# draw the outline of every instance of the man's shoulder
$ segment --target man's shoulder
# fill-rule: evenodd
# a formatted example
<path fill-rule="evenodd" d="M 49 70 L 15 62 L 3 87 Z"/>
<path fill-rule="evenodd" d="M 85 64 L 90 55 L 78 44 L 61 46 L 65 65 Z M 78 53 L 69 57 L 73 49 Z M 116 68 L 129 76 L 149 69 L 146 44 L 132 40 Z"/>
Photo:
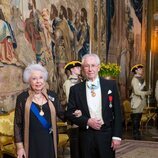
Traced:
<path fill-rule="evenodd" d="M 109 84 L 115 84 L 116 82 L 116 80 L 114 79 L 106 79 L 102 77 L 100 77 L 100 83 Z"/>
<path fill-rule="evenodd" d="M 66 79 L 63 85 L 66 85 L 71 83 L 70 79 Z"/>
<path fill-rule="evenodd" d="M 134 76 L 133 77 L 131 82 L 139 82 L 138 78 Z"/>
<path fill-rule="evenodd" d="M 85 80 L 84 82 L 80 82 L 72 86 L 71 88 L 76 89 L 83 87 L 85 84 Z"/>

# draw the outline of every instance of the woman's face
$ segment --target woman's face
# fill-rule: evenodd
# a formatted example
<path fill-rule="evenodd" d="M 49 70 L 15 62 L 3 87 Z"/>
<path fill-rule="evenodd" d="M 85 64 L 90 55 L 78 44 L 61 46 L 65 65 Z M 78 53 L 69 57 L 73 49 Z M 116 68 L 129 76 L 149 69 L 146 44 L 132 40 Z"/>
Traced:
<path fill-rule="evenodd" d="M 43 90 L 41 89 L 43 89 L 45 85 L 45 81 L 43 75 L 41 71 L 33 71 L 30 77 L 29 82 L 31 87 L 35 92 L 39 92 Z"/>

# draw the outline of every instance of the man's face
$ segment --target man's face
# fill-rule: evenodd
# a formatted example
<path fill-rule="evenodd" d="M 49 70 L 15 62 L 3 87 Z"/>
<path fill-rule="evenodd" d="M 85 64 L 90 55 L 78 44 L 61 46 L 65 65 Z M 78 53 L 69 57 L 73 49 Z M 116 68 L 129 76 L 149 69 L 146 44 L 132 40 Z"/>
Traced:
<path fill-rule="evenodd" d="M 81 22 L 84 22 L 84 14 L 81 10 Z"/>
<path fill-rule="evenodd" d="M 63 11 L 61 7 L 59 14 L 60 19 L 63 19 Z"/>
<path fill-rule="evenodd" d="M 143 76 L 144 72 L 144 69 L 143 68 L 139 68 L 136 70 L 136 74 L 141 75 L 139 76 Z"/>
<path fill-rule="evenodd" d="M 72 68 L 71 69 L 72 74 L 77 75 L 77 76 L 81 74 L 81 67 L 80 66 L 76 66 Z"/>
<path fill-rule="evenodd" d="M 53 20 L 54 18 L 54 13 L 52 8 L 51 7 L 50 14 L 50 19 Z"/>
<path fill-rule="evenodd" d="M 75 17 L 78 22 L 80 19 L 80 13 L 78 11 L 76 14 L 76 17 Z"/>
<path fill-rule="evenodd" d="M 90 57 L 85 58 L 83 65 L 82 64 L 84 74 L 88 80 L 94 81 L 98 75 L 98 73 L 100 69 L 100 65 L 98 63 L 97 65 L 96 58 L 92 56 L 88 56 Z"/>

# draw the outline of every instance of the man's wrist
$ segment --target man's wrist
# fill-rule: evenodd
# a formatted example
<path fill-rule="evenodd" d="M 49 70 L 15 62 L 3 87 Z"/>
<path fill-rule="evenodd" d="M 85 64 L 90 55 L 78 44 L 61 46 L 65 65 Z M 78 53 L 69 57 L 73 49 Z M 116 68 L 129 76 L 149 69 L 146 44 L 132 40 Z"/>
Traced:
<path fill-rule="evenodd" d="M 116 137 L 114 136 L 113 135 L 112 140 L 121 140 L 119 141 L 123 140 L 119 137 Z"/>

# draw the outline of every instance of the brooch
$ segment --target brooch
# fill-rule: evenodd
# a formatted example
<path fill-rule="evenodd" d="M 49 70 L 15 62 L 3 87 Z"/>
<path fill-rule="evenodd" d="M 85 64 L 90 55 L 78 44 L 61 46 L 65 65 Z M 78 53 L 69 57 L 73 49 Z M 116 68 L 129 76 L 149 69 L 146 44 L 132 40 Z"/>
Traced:
<path fill-rule="evenodd" d="M 48 98 L 52 101 L 56 100 L 55 99 L 55 98 L 49 95 Z"/>

